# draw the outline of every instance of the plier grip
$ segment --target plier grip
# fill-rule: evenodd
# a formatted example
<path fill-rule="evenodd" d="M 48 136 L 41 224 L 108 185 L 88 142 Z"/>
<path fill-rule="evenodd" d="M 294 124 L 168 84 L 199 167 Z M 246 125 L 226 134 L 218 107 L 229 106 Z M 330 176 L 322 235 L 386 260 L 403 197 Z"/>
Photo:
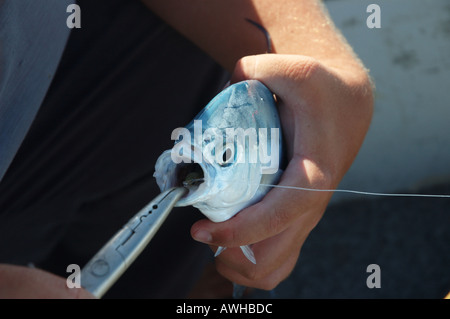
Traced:
<path fill-rule="evenodd" d="M 161 193 L 142 209 L 124 225 L 122 229 L 115 234 L 85 266 L 82 270 L 80 279 L 82 287 L 89 291 L 96 297 L 101 298 L 134 261 L 147 245 L 156 233 L 178 200 L 189 191 L 183 187 L 175 187 L 167 190 Z"/>

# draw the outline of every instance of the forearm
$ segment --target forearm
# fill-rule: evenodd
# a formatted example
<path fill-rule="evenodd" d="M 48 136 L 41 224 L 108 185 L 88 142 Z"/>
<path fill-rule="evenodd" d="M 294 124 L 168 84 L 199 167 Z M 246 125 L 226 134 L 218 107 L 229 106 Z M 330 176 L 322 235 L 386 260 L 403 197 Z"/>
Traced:
<path fill-rule="evenodd" d="M 236 62 L 243 56 L 263 53 L 267 50 L 266 40 L 262 32 L 244 19 L 250 19 L 264 26 L 271 36 L 273 52 L 283 54 L 293 54 L 309 56 L 314 58 L 331 67 L 358 70 L 362 70 L 361 65 L 350 47 L 334 26 L 320 0 L 285 0 L 281 1 L 265 0 L 192 0 L 187 1 L 173 0 L 160 1 L 154 0 L 143 0 L 151 9 L 169 24 L 200 47 L 228 70 L 232 71 Z"/>

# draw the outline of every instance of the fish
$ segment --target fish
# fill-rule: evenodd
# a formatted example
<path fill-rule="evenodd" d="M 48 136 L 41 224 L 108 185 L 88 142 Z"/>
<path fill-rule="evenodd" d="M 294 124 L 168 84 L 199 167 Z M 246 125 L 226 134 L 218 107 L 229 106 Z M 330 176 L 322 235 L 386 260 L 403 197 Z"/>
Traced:
<path fill-rule="evenodd" d="M 187 187 L 188 193 L 177 202 L 176 206 L 194 206 L 212 222 L 223 222 L 231 218 L 243 209 L 261 200 L 271 188 L 261 185 L 277 184 L 283 171 L 280 166 L 284 151 L 281 125 L 274 95 L 264 84 L 256 80 L 246 80 L 228 86 L 212 99 L 189 124 L 184 127 L 174 129 L 170 138 L 175 141 L 173 148 L 163 152 L 156 161 L 154 176 L 161 192 L 173 187 Z M 243 253 L 251 262 L 257 263 L 250 246 L 241 246 Z M 226 248 L 220 247 L 215 254 L 217 255 Z"/>

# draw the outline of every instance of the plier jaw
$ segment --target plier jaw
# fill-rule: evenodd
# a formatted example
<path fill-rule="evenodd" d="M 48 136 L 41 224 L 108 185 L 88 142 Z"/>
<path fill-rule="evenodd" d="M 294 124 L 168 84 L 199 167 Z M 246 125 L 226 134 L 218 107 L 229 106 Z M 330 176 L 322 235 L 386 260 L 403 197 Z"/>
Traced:
<path fill-rule="evenodd" d="M 175 187 L 162 192 L 128 221 L 121 230 L 117 232 L 85 266 L 81 272 L 81 285 L 95 296 L 101 298 L 134 261 L 151 240 L 158 230 L 179 199 L 187 194 L 188 190 L 183 187 Z"/>

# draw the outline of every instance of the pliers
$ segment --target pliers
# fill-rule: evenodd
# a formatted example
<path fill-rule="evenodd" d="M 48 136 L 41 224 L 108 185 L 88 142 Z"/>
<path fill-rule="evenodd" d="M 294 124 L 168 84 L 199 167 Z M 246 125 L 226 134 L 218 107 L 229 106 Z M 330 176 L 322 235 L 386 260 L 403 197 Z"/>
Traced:
<path fill-rule="evenodd" d="M 189 189 L 182 187 L 176 187 L 167 190 L 161 193 L 142 209 L 123 226 L 123 228 L 114 235 L 83 268 L 80 275 L 81 286 L 98 298 L 101 298 L 135 260 L 151 240 L 175 205 L 177 201 L 187 193 Z"/>

